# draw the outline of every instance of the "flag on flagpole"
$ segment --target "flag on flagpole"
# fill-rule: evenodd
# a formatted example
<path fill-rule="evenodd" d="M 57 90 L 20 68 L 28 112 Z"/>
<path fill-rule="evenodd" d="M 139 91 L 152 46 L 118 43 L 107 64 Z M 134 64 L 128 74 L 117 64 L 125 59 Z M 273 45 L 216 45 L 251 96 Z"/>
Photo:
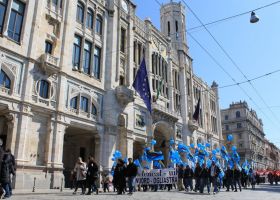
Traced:
<path fill-rule="evenodd" d="M 143 100 L 146 106 L 150 113 L 151 113 L 151 96 L 149 82 L 148 75 L 147 73 L 145 60 L 144 57 L 137 72 L 135 79 L 133 83 L 133 86 L 134 88 Z"/>
<path fill-rule="evenodd" d="M 161 94 L 162 82 L 163 82 L 161 78 L 159 85 L 157 89 L 157 93 L 156 100 L 160 99 L 159 98 L 160 92 Z"/>
<path fill-rule="evenodd" d="M 193 119 L 196 121 L 198 121 L 199 117 L 200 107 L 200 98 L 199 98 L 196 106 L 195 111 L 193 115 Z"/>

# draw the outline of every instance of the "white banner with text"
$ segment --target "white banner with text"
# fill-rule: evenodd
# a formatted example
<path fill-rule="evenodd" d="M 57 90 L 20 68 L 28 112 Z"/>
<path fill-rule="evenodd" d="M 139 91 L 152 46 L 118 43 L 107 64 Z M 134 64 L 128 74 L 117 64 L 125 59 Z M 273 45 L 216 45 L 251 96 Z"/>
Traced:
<path fill-rule="evenodd" d="M 136 184 L 139 185 L 147 185 L 166 184 L 172 184 L 177 183 L 178 179 L 178 175 L 176 169 L 172 168 L 167 168 L 169 169 L 159 169 L 143 170 L 139 172 L 136 178 Z"/>

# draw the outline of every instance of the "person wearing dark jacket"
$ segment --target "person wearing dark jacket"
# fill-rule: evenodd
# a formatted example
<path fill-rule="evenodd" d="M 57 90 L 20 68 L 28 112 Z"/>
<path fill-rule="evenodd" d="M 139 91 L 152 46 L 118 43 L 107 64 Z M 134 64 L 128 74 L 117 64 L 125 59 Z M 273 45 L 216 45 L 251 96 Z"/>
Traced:
<path fill-rule="evenodd" d="M 191 169 L 189 165 L 187 165 L 185 170 L 184 171 L 184 182 L 185 190 L 188 191 L 189 191 L 189 186 L 191 191 L 193 190 L 193 178 L 194 174 L 192 169 Z"/>
<path fill-rule="evenodd" d="M 226 179 L 226 183 L 227 181 L 226 185 L 227 189 L 226 191 L 229 191 L 230 186 L 233 192 L 234 188 L 233 183 L 233 171 L 228 165 L 228 167 L 225 173 Z"/>
<path fill-rule="evenodd" d="M 114 174 L 113 181 L 115 186 L 117 190 L 117 193 L 120 195 L 124 193 L 125 193 L 126 181 L 125 177 L 127 176 L 125 176 L 126 170 L 126 166 L 125 168 L 124 161 L 122 159 L 118 159 L 117 164 L 114 170 Z"/>
<path fill-rule="evenodd" d="M 197 192 L 195 191 L 199 190 L 200 182 L 200 176 L 202 168 L 200 167 L 199 163 L 197 163 L 195 169 L 194 175 L 195 181 L 195 187 L 194 191 Z"/>
<path fill-rule="evenodd" d="M 12 162 L 12 159 L 11 154 L 7 153 L 5 153 L 3 157 L 2 163 L 1 166 L 1 170 L 0 177 L 2 186 L 4 189 L 6 193 L 5 196 L 5 198 L 9 198 L 11 195 L 10 191 L 10 187 L 9 186 L 11 181 L 10 176 L 10 174 L 15 174 L 14 169 Z"/>
<path fill-rule="evenodd" d="M 213 188 L 214 188 L 213 193 L 214 194 L 216 194 L 218 192 L 217 181 L 218 176 L 220 172 L 220 170 L 216 165 L 214 161 L 213 160 L 211 166 L 209 170 L 210 182 L 212 182 Z"/>
<path fill-rule="evenodd" d="M 241 185 L 244 186 L 242 187 L 246 189 L 247 187 L 248 175 L 246 173 L 245 169 L 242 169 L 241 174 Z"/>
<path fill-rule="evenodd" d="M 183 164 L 180 164 L 178 167 L 178 181 L 177 186 L 178 184 L 178 190 L 180 191 L 184 190 L 183 185 L 184 172 L 184 168 Z"/>
<path fill-rule="evenodd" d="M 129 158 L 128 161 L 129 165 L 128 163 L 126 170 L 126 175 L 128 178 L 129 193 L 127 194 L 132 194 L 135 186 L 135 179 L 137 175 L 138 169 L 137 167 L 133 162 L 132 158 Z"/>
<path fill-rule="evenodd" d="M 96 185 L 96 181 L 98 178 L 98 166 L 93 157 L 94 156 L 90 156 L 89 159 L 89 161 L 87 166 L 87 170 L 86 181 L 88 185 L 88 191 L 87 195 L 91 195 L 92 190 L 95 189 L 97 195 L 98 193 L 98 189 Z"/>
<path fill-rule="evenodd" d="M 209 169 L 206 168 L 206 164 L 203 164 L 200 175 L 200 193 L 203 193 L 204 191 L 204 187 L 207 186 L 208 195 L 210 192 L 210 180 L 209 182 L 210 174 Z"/>
<path fill-rule="evenodd" d="M 237 166 L 235 164 L 235 167 L 233 171 L 233 178 L 235 190 L 234 192 L 237 192 L 237 183 L 240 191 L 240 192 L 242 191 L 241 186 L 241 181 L 240 183 L 241 176 L 241 172 Z"/>

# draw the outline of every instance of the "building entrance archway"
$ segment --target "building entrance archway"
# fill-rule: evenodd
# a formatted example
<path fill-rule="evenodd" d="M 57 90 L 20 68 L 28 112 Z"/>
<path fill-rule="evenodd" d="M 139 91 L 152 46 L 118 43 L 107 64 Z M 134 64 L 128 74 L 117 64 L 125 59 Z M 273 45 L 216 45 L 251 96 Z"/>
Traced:
<path fill-rule="evenodd" d="M 72 182 L 71 180 L 76 161 L 77 161 L 78 157 L 82 158 L 83 162 L 87 162 L 89 156 L 93 156 L 98 164 L 99 162 L 99 140 L 98 135 L 96 130 L 92 130 L 84 129 L 77 127 L 76 127 L 71 126 L 66 129 L 64 137 L 63 158 L 64 171 L 63 171 L 65 178 L 65 187 L 67 188 L 72 187 Z"/>
<path fill-rule="evenodd" d="M 170 162 L 169 159 L 169 142 L 171 138 L 175 139 L 175 133 L 174 128 L 171 127 L 168 123 L 164 122 L 158 122 L 155 124 L 154 133 L 154 138 L 157 142 L 154 147 L 155 152 L 156 151 L 160 151 L 162 152 L 164 156 L 164 160 L 163 162 L 166 167 L 168 166 Z"/>

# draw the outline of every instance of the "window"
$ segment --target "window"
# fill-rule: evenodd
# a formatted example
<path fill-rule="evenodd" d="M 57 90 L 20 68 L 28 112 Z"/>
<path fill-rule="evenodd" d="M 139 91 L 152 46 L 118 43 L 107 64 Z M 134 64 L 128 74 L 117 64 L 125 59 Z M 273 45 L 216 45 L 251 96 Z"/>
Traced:
<path fill-rule="evenodd" d="M 120 51 L 123 53 L 125 53 L 126 39 L 126 30 L 123 28 L 121 28 L 121 38 Z"/>
<path fill-rule="evenodd" d="M 58 0 L 52 0 L 52 4 L 55 6 L 58 6 Z M 63 0 L 61 0 L 60 3 L 59 7 L 60 5 L 60 8 L 62 8 Z"/>
<path fill-rule="evenodd" d="M 228 115 L 225 115 L 225 120 L 228 120 Z"/>
<path fill-rule="evenodd" d="M 102 35 L 102 21 L 103 21 L 101 16 L 99 15 L 97 15 L 96 20 L 96 28 L 95 26 L 96 31 L 95 29 L 96 33 L 98 33 L 100 35 Z"/>
<path fill-rule="evenodd" d="M 240 132 L 238 136 L 239 136 L 239 139 L 242 139 L 242 134 Z"/>
<path fill-rule="evenodd" d="M 90 9 L 88 9 L 87 14 L 86 27 L 90 29 L 93 29 L 93 15 L 94 15 L 92 10 Z"/>
<path fill-rule="evenodd" d="M 176 38 L 177 40 L 179 36 L 178 33 L 178 21 L 175 21 L 175 25 L 176 33 Z"/>
<path fill-rule="evenodd" d="M 9 20 L 8 31 L 8 37 L 12 39 L 17 42 L 21 41 L 20 40 L 22 25 L 24 13 L 25 5 L 19 1 L 18 0 L 14 0 L 12 4 L 12 7 Z"/>
<path fill-rule="evenodd" d="M 76 21 L 80 23 L 83 23 L 84 17 L 84 5 L 80 2 L 78 2 L 77 6 Z"/>
<path fill-rule="evenodd" d="M 77 104 L 78 100 L 77 102 L 78 98 L 77 96 L 75 97 L 73 97 L 70 101 L 70 107 L 74 109 L 77 109 Z"/>
<path fill-rule="evenodd" d="M 45 80 L 41 80 L 39 83 L 39 96 L 46 99 L 49 98 L 49 82 Z"/>
<path fill-rule="evenodd" d="M 137 50 L 136 52 L 137 45 L 137 42 L 135 41 L 134 40 L 133 51 L 133 60 L 136 64 L 136 59 L 137 53 L 136 55 Z"/>
<path fill-rule="evenodd" d="M 239 145 L 239 148 L 242 148 L 243 146 L 243 144 L 241 142 Z"/>
<path fill-rule="evenodd" d="M 45 41 L 45 53 L 52 54 L 52 43 L 48 41 Z"/>
<path fill-rule="evenodd" d="M 99 47 L 95 47 L 94 52 L 94 67 L 93 74 L 94 72 L 94 77 L 98 79 L 100 78 L 100 72 L 101 56 L 101 49 Z"/>
<path fill-rule="evenodd" d="M 0 76 L 0 86 L 4 87 L 8 89 L 12 88 L 11 87 L 11 81 L 10 79 L 5 72 L 1 69 Z"/>
<path fill-rule="evenodd" d="M 124 76 L 121 75 L 119 81 L 119 85 L 124 85 Z"/>
<path fill-rule="evenodd" d="M 168 20 L 168 36 L 170 36 L 170 22 Z"/>
<path fill-rule="evenodd" d="M 242 124 L 241 123 L 237 123 L 237 128 L 242 128 Z"/>
<path fill-rule="evenodd" d="M 5 17 L 7 6 L 7 0 L 0 0 L 0 32 L 1 34 L 3 30 L 4 20 L 5 22 Z"/>
<path fill-rule="evenodd" d="M 75 38 L 73 50 L 73 57 L 72 59 L 74 60 L 72 60 L 74 68 L 76 66 L 78 68 L 80 67 L 80 63 L 81 49 L 81 40 L 82 40 L 80 36 L 76 35 L 75 34 Z"/>
<path fill-rule="evenodd" d="M 97 110 L 94 104 L 92 104 L 91 114 L 95 116 L 97 115 Z"/>
<path fill-rule="evenodd" d="M 83 69 L 84 73 L 89 74 L 90 74 L 90 70 L 91 58 L 91 54 L 92 44 L 90 42 L 86 41 L 85 42 L 84 46 L 83 63 Z"/>
<path fill-rule="evenodd" d="M 225 129 L 228 130 L 229 130 L 229 125 L 225 125 Z"/>
<path fill-rule="evenodd" d="M 240 118 L 240 111 L 236 111 L 236 118 Z"/>
<path fill-rule="evenodd" d="M 187 95 L 190 96 L 191 92 L 190 94 L 191 90 L 191 85 L 190 80 L 191 79 L 187 78 Z"/>
<path fill-rule="evenodd" d="M 85 112 L 88 112 L 88 98 L 87 98 L 83 96 L 81 96 L 81 100 L 80 109 Z"/>

